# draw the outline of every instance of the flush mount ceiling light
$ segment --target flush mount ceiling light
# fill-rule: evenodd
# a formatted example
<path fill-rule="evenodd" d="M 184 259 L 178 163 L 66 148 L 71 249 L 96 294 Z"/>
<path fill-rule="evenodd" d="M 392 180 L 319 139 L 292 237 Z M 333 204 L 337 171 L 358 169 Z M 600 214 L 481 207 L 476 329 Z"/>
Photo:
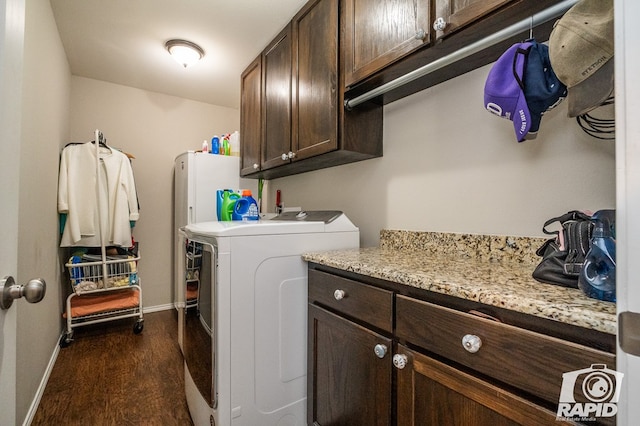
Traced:
<path fill-rule="evenodd" d="M 198 62 L 205 54 L 204 50 L 196 44 L 189 41 L 178 39 L 173 39 L 166 42 L 165 46 L 167 50 L 177 62 L 185 67 L 185 68 Z"/>

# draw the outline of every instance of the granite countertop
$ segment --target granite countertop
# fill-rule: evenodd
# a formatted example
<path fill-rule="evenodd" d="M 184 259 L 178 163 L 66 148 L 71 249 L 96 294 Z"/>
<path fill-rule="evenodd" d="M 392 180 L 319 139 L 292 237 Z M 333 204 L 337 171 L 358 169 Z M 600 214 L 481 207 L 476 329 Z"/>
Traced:
<path fill-rule="evenodd" d="M 303 254 L 304 260 L 343 270 L 457 297 L 615 335 L 617 331 L 615 303 L 601 301 L 587 297 L 580 290 L 541 283 L 532 278 L 531 273 L 541 259 L 535 255 L 535 251 L 545 240 L 540 238 L 514 237 L 382 230 L 379 247 Z"/>

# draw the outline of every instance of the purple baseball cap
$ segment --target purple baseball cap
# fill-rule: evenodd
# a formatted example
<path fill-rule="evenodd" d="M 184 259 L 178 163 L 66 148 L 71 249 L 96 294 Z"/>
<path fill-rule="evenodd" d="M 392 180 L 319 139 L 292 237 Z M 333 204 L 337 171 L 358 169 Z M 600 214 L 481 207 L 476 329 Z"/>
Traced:
<path fill-rule="evenodd" d="M 522 142 L 531 128 L 532 123 L 531 114 L 524 93 L 524 77 L 528 50 L 531 46 L 530 42 L 513 44 L 496 62 L 491 69 L 487 78 L 484 91 L 484 105 L 488 111 L 499 116 L 513 121 L 517 141 Z"/>

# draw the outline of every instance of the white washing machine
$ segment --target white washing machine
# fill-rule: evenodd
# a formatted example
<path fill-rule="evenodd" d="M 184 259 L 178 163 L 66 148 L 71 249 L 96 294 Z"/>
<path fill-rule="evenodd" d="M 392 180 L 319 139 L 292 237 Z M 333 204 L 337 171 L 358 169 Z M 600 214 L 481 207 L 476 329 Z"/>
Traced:
<path fill-rule="evenodd" d="M 207 222 L 188 225 L 180 231 L 186 268 L 183 289 L 191 287 L 186 306 L 180 315 L 180 331 L 185 357 L 185 391 L 190 412 L 195 425 L 293 426 L 306 424 L 307 300 L 307 267 L 301 256 L 303 252 L 355 248 L 359 247 L 359 230 L 343 213 L 335 211 L 287 212 L 273 219 L 254 222 Z"/>

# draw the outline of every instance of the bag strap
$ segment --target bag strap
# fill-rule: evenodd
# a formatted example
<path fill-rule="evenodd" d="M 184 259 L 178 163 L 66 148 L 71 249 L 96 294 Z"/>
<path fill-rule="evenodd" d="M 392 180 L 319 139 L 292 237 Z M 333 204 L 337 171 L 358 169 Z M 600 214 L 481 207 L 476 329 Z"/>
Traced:
<path fill-rule="evenodd" d="M 547 230 L 547 226 L 548 226 L 555 222 L 559 222 L 563 224 L 568 221 L 585 220 L 590 220 L 591 218 L 590 216 L 580 211 L 574 210 L 557 217 L 547 220 L 544 224 L 542 230 L 545 234 L 550 235 L 554 235 L 558 236 L 559 231 L 551 231 Z"/>

